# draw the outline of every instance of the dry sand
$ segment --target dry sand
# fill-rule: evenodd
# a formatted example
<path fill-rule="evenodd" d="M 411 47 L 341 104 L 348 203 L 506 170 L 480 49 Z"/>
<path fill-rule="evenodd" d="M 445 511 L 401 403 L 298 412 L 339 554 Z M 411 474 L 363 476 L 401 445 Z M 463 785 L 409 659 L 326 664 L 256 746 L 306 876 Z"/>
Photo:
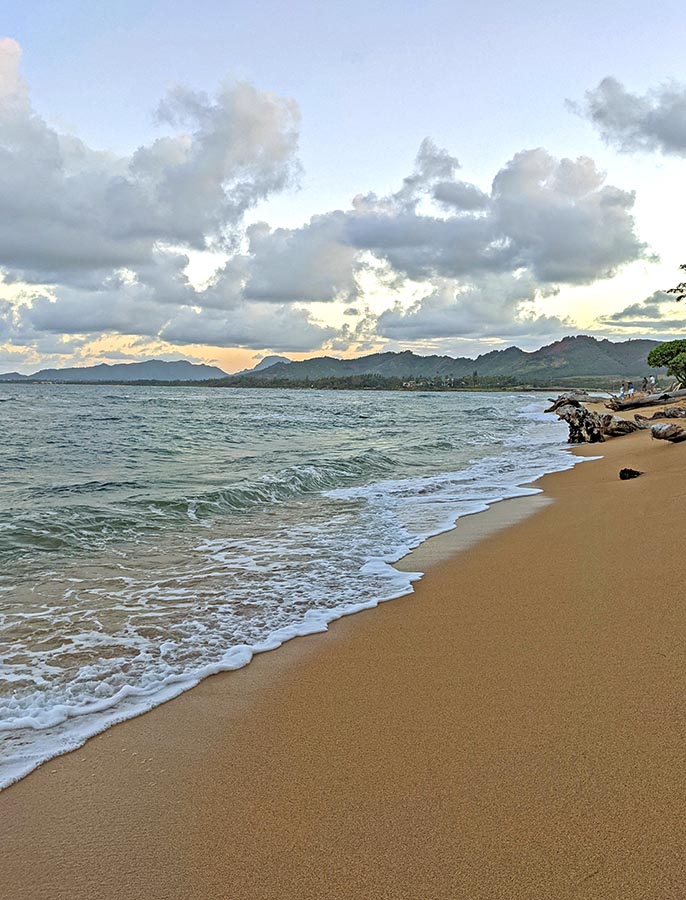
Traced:
<path fill-rule="evenodd" d="M 74 753 L 50 762 L 0 795 L 0 896 L 5 900 L 139 900 L 293 898 L 528 900 L 575 898 L 666 900 L 686 897 L 686 624 L 683 528 L 686 488 L 686 446 L 652 442 L 645 431 L 577 452 L 606 457 L 542 479 L 548 504 L 538 504 L 528 517 L 455 553 L 462 531 L 484 526 L 464 521 L 452 534 L 452 553 L 436 552 L 414 595 L 337 622 L 328 634 L 298 639 L 235 673 L 215 677 L 171 703 L 104 733 Z M 646 472 L 638 479 L 620 483 L 616 473 L 627 464 Z M 499 525 L 510 516 L 504 503 L 483 515 Z"/>

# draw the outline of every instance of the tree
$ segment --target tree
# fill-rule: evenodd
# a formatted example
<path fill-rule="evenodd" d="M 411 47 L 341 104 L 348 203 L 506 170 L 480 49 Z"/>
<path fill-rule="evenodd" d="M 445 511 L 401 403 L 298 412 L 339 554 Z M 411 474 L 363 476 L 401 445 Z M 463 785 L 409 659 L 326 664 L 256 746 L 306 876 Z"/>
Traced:
<path fill-rule="evenodd" d="M 686 339 L 678 339 L 661 344 L 649 352 L 647 359 L 648 365 L 655 368 L 666 366 L 668 374 L 676 378 L 682 387 L 686 387 Z"/>
<path fill-rule="evenodd" d="M 686 299 L 686 280 L 667 290 L 666 293 L 672 294 L 676 295 L 677 302 Z M 686 264 L 681 264 L 680 267 L 681 270 L 686 270 Z"/>

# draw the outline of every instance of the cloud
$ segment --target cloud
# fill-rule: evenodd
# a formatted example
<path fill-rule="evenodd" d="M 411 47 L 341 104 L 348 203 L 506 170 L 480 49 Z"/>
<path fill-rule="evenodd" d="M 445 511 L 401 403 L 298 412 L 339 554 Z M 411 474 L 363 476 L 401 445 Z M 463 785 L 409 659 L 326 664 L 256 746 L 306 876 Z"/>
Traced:
<path fill-rule="evenodd" d="M 521 151 L 498 170 L 489 189 L 468 181 L 457 158 L 427 138 L 420 145 L 413 169 L 392 194 L 358 194 L 348 208 L 324 211 L 297 228 L 275 228 L 263 221 L 246 226 L 246 212 L 295 183 L 300 171 L 297 155 L 299 113 L 295 103 L 240 82 L 223 86 L 213 95 L 177 86 L 157 106 L 160 137 L 125 156 L 101 152 L 51 126 L 34 109 L 19 70 L 20 48 L 13 40 L 0 41 L 0 275 L 15 299 L 0 307 L 0 337 L 15 346 L 77 342 L 103 335 L 125 335 L 168 342 L 289 351 L 368 346 L 381 340 L 554 333 L 566 323 L 534 312 L 534 304 L 565 285 L 583 285 L 612 276 L 620 267 L 647 255 L 635 232 L 632 193 L 612 187 L 590 159 L 556 159 L 541 148 Z M 217 270 L 201 287 L 189 280 L 189 262 L 203 250 L 221 254 Z M 378 296 L 411 298 L 378 316 L 366 291 Z M 317 321 L 313 310 L 326 302 L 342 324 L 337 328 Z"/>
<path fill-rule="evenodd" d="M 11 38 L 1 38 L 0 43 L 0 97 L 8 98 L 7 102 L 17 106 L 26 106 L 28 99 L 28 92 L 25 84 L 19 74 L 19 65 L 21 57 L 21 49 L 19 44 Z"/>
<path fill-rule="evenodd" d="M 189 344 L 205 344 L 213 346 L 230 347 L 239 346 L 254 349 L 268 348 L 281 351 L 307 351 L 319 348 L 325 342 L 335 336 L 337 330 L 316 324 L 306 310 L 285 306 L 267 306 L 260 304 L 243 304 L 228 315 L 217 310 L 197 312 L 187 308 L 183 309 L 158 332 L 161 339 L 170 343 Z"/>
<path fill-rule="evenodd" d="M 646 248 L 637 237 L 632 212 L 635 194 L 604 184 L 604 176 L 589 157 L 557 160 L 541 149 L 520 152 L 498 173 L 493 184 L 493 216 L 504 239 L 512 250 L 517 263 L 528 270 L 543 284 L 589 284 L 597 280 L 612 277 L 620 266 L 645 256 Z"/>
<path fill-rule="evenodd" d="M 395 341 L 404 341 L 456 337 L 473 337 L 556 336 L 570 328 L 570 323 L 557 318 L 534 314 L 532 306 L 537 294 L 537 286 L 531 279 L 488 275 L 457 290 L 451 280 L 436 284 L 432 292 L 417 300 L 407 308 L 399 304 L 378 316 L 377 328 L 379 335 Z"/>
<path fill-rule="evenodd" d="M 442 181 L 435 185 L 432 192 L 433 198 L 445 207 L 454 210 L 462 210 L 468 212 L 486 209 L 489 203 L 488 196 L 475 185 L 460 181 Z"/>
<path fill-rule="evenodd" d="M 338 300 L 349 301 L 357 295 L 358 287 L 355 277 L 357 265 L 356 250 L 344 241 L 345 218 L 338 213 L 325 216 L 316 216 L 302 229 L 271 229 L 265 222 L 254 225 L 247 229 L 250 257 L 247 262 L 247 279 L 244 291 L 245 298 L 273 302 L 315 302 Z"/>
<path fill-rule="evenodd" d="M 382 199 L 373 194 L 355 197 L 352 210 L 344 214 L 342 239 L 361 251 L 369 251 L 403 275 L 416 280 L 435 278 L 472 278 L 482 274 L 511 273 L 525 269 L 539 284 L 587 284 L 613 275 L 619 267 L 646 255 L 646 246 L 637 238 L 633 216 L 634 194 L 604 184 L 604 176 L 589 158 L 557 160 L 541 148 L 521 151 L 496 174 L 488 196 L 474 184 L 444 178 L 449 167 L 445 160 L 440 180 L 426 174 L 425 153 L 420 149 L 415 176 L 406 178 L 401 192 Z M 447 214 L 421 210 L 420 203 L 438 200 L 447 208 L 450 197 L 453 205 Z"/>
<path fill-rule="evenodd" d="M 6 308 L 0 307 L 0 339 L 10 336 L 13 341 L 35 342 L 47 335 L 100 335 L 105 334 L 136 335 L 179 344 L 203 344 L 226 347 L 269 348 L 292 351 L 316 349 L 334 335 L 336 330 L 317 324 L 307 310 L 286 304 L 270 305 L 240 301 L 228 308 L 201 308 L 189 305 L 162 304 L 156 301 L 154 291 L 137 281 L 126 284 L 113 285 L 108 289 L 87 293 L 71 288 L 64 288 L 56 298 L 43 295 L 35 297 L 30 304 L 7 304 Z"/>
<path fill-rule="evenodd" d="M 159 104 L 157 120 L 174 131 L 122 158 L 92 150 L 74 136 L 58 133 L 32 109 L 27 88 L 19 73 L 20 47 L 8 38 L 0 43 L 0 256 L 5 282 L 41 285 L 31 298 L 1 307 L 0 333 L 12 340 L 41 341 L 41 335 L 110 333 L 172 338 L 181 343 L 197 340 L 218 345 L 307 349 L 321 344 L 332 331 L 316 324 L 306 310 L 289 307 L 287 303 L 356 295 L 351 260 L 355 252 L 332 239 L 332 223 L 314 223 L 301 233 L 255 226 L 248 230 L 248 251 L 240 252 L 243 215 L 263 199 L 286 188 L 300 171 L 296 156 L 299 116 L 296 104 L 241 82 L 221 88 L 214 97 L 177 87 Z M 205 290 L 195 290 L 185 273 L 190 251 L 211 248 L 234 252 Z M 266 312 L 251 300 L 266 300 L 276 306 Z"/>
<path fill-rule="evenodd" d="M 543 149 L 523 150 L 497 172 L 489 193 L 457 177 L 459 162 L 427 140 L 421 145 L 413 174 L 405 178 L 398 192 L 380 197 L 372 193 L 355 197 L 352 208 L 317 217 L 317 228 L 339 243 L 330 245 L 331 258 L 341 260 L 342 270 L 352 272 L 366 254 L 386 265 L 400 294 L 405 283 L 425 284 L 430 291 L 409 307 L 402 302 L 379 316 L 374 326 L 365 321 L 367 340 L 375 326 L 381 338 L 409 340 L 440 336 L 555 333 L 570 325 L 558 319 L 534 316 L 530 308 L 534 300 L 556 292 L 561 285 L 584 285 L 612 276 L 621 266 L 646 256 L 646 248 L 636 235 L 633 214 L 634 195 L 605 184 L 605 176 L 589 158 L 557 160 Z M 300 251 L 312 241 L 311 224 L 288 238 Z M 360 338 L 359 329 L 345 327 L 337 345 L 347 336 Z M 353 247 L 358 257 L 345 256 L 341 250 Z"/>
<path fill-rule="evenodd" d="M 642 95 L 630 92 L 615 78 L 607 77 L 594 89 L 586 93 L 584 103 L 568 103 L 570 108 L 592 122 L 606 142 L 623 152 L 648 151 L 658 150 L 667 155 L 686 156 L 686 86 L 674 81 L 663 84 Z"/>
<path fill-rule="evenodd" d="M 674 296 L 664 291 L 657 291 L 643 301 L 631 304 L 619 311 L 598 320 L 601 325 L 623 329 L 650 331 L 669 331 L 676 330 L 683 331 L 686 327 L 686 316 L 678 317 L 683 311 L 677 302 Z"/>
<path fill-rule="evenodd" d="M 0 203 L 4 214 L 0 220 L 0 260 L 13 276 L 25 281 L 63 282 L 86 271 L 98 273 L 117 267 L 136 268 L 152 262 L 154 252 L 167 245 L 200 249 L 230 245 L 245 212 L 266 197 L 285 188 L 297 171 L 296 159 L 298 112 L 294 103 L 257 90 L 249 84 L 239 83 L 222 88 L 214 97 L 176 89 L 160 105 L 160 120 L 186 129 L 138 148 L 130 157 L 117 157 L 93 151 L 77 138 L 57 133 L 31 109 L 28 95 L 16 69 L 19 59 L 17 44 L 0 43 Z"/>
<path fill-rule="evenodd" d="M 604 318 L 604 321 L 621 323 L 623 320 L 638 318 L 659 318 L 663 305 L 674 303 L 675 298 L 666 292 L 662 291 L 657 291 L 649 297 L 640 302 L 631 304 L 623 309 Z"/>

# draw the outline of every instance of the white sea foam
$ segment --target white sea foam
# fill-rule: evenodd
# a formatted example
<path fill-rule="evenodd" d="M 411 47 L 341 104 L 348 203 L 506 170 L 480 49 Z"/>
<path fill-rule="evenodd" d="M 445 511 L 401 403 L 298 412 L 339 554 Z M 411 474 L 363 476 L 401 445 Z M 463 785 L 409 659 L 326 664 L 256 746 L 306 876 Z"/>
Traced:
<path fill-rule="evenodd" d="M 540 402 L 532 398 L 458 398 L 446 402 L 445 396 L 420 402 L 401 396 L 404 414 L 418 417 L 398 430 L 392 412 L 382 422 L 373 420 L 387 414 L 378 397 L 365 398 L 362 446 L 356 429 L 342 432 L 349 446 L 343 459 L 312 463 L 309 444 L 324 443 L 342 421 L 361 418 L 357 398 L 312 399 L 286 441 L 300 440 L 307 425 L 315 432 L 295 454 L 281 442 L 288 465 L 275 475 L 255 470 L 251 483 L 271 493 L 256 506 L 228 514 L 226 505 L 212 517 L 205 511 L 203 526 L 188 516 L 207 501 L 184 500 L 185 524 L 149 540 L 142 531 L 133 542 L 116 542 L 79 554 L 48 555 L 49 564 L 40 573 L 16 568 L 32 587 L 0 620 L 0 633 L 15 634 L 15 642 L 6 644 L 0 676 L 10 690 L 0 694 L 0 787 L 13 782 L 49 758 L 80 746 L 89 736 L 173 698 L 213 673 L 241 668 L 257 653 L 273 650 L 292 637 L 324 631 L 336 619 L 411 592 L 420 573 L 401 572 L 391 565 L 430 536 L 454 527 L 455 521 L 505 499 L 539 492 L 527 484 L 547 472 L 568 468 L 581 460 L 562 450 L 563 431 L 540 413 Z M 246 401 L 252 421 L 276 430 L 289 427 L 280 402 L 272 411 L 256 408 L 254 393 Z M 144 505 L 154 519 L 166 504 L 156 500 Z M 214 472 L 208 472 L 203 484 L 217 483 Z M 78 521 L 69 507 L 69 528 Z M 498 411 L 501 402 L 514 424 Z M 387 446 L 396 428 L 395 448 Z M 205 489 L 195 496 L 207 498 L 212 492 Z M 370 435 L 380 444 L 373 450 Z"/>

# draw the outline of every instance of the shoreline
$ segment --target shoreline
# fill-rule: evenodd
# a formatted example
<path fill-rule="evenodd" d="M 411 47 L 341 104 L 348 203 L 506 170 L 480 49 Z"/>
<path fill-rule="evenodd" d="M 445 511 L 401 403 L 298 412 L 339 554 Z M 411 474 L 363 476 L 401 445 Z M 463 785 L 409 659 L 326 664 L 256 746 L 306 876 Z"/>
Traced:
<path fill-rule="evenodd" d="M 493 497 L 482 496 L 465 501 L 455 500 L 453 511 L 429 532 L 414 535 L 416 544 L 400 543 L 390 555 L 367 558 L 366 565 L 381 566 L 389 572 L 388 584 L 377 594 L 327 608 L 312 610 L 300 621 L 281 626 L 253 643 L 232 646 L 219 658 L 200 669 L 183 673 L 148 696 L 134 693 L 115 702 L 94 700 L 92 711 L 81 710 L 70 718 L 56 724 L 57 733 L 37 731 L 49 747 L 38 747 L 31 757 L 0 765 L 0 793 L 37 769 L 66 754 L 78 751 L 94 737 L 180 697 L 214 675 L 234 672 L 249 665 L 260 654 L 279 649 L 291 640 L 325 632 L 339 620 L 412 594 L 416 583 L 423 577 L 427 568 L 486 536 L 519 520 L 545 502 L 541 489 L 533 486 L 544 475 L 521 471 L 499 485 L 499 493 Z M 581 462 L 561 441 L 534 469 L 543 474 L 566 470 Z M 468 464 L 462 471 L 468 473 L 489 459 L 479 457 Z M 10 754 L 14 735 L 22 732 L 10 732 Z M 2 762 L 2 741 L 0 741 L 0 762 Z"/>
<path fill-rule="evenodd" d="M 541 478 L 511 488 L 516 491 L 532 492 L 491 501 L 486 508 L 463 514 L 452 524 L 428 536 L 407 553 L 388 565 L 410 577 L 401 593 L 394 593 L 350 607 L 334 607 L 311 617 L 307 625 L 303 622 L 276 630 L 261 644 L 255 644 L 235 654 L 240 660 L 233 668 L 226 662 L 217 665 L 217 671 L 188 678 L 187 683 L 167 686 L 150 697 L 156 701 L 148 707 L 127 712 L 117 706 L 107 707 L 96 729 L 80 735 L 72 747 L 62 750 L 39 761 L 17 766 L 10 771 L 9 780 L 0 783 L 0 794 L 38 769 L 65 755 L 77 752 L 95 737 L 164 705 L 193 690 L 209 678 L 224 674 L 229 674 L 250 665 L 257 656 L 279 650 L 288 642 L 326 632 L 340 620 L 411 595 L 414 591 L 414 584 L 420 581 L 431 567 L 466 549 L 491 534 L 510 526 L 534 513 L 536 509 L 550 502 L 539 489 L 531 489 Z M 111 710 L 111 718 L 107 717 L 107 709 Z"/>
<path fill-rule="evenodd" d="M 529 515 L 472 538 L 468 554 L 454 551 L 460 525 L 505 515 L 506 502 L 458 520 L 458 527 L 419 546 L 442 541 L 414 593 L 337 621 L 331 630 L 259 655 L 246 668 L 213 676 L 174 701 L 100 734 L 74 753 L 52 760 L 0 794 L 1 879 L 13 898 L 254 897 L 599 897 L 676 897 L 684 880 L 683 787 L 683 616 L 677 591 L 660 591 L 649 572 L 666 572 L 681 585 L 684 575 L 675 523 L 686 488 L 682 448 L 655 444 L 643 431 L 574 452 L 603 459 L 541 478 L 546 501 Z M 649 562 L 643 579 L 625 570 L 638 549 Z M 619 482 L 616 470 L 630 464 L 647 474 L 632 482 Z M 412 553 L 404 562 L 416 571 Z"/>

